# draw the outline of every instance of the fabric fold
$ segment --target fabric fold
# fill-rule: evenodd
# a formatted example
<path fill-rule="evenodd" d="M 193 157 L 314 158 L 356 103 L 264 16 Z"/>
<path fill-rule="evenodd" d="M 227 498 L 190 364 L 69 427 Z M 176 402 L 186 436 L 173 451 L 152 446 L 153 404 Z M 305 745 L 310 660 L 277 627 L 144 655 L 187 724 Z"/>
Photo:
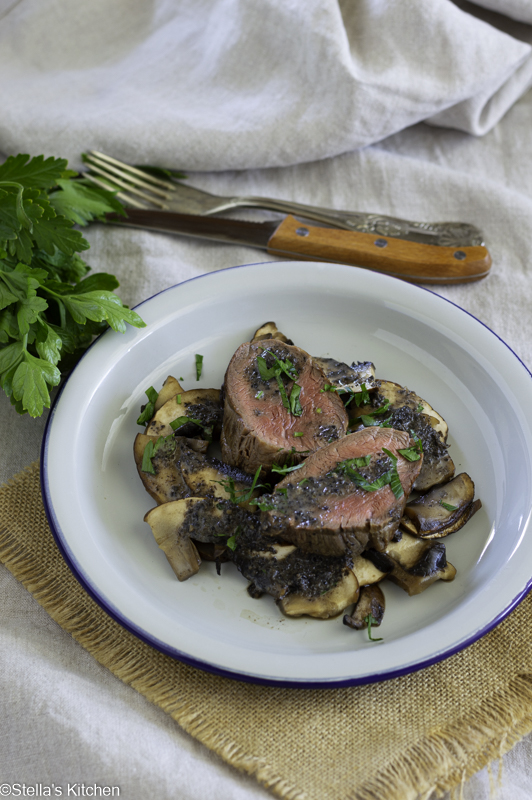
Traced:
<path fill-rule="evenodd" d="M 73 166 L 80 166 L 80 152 L 94 147 L 124 159 L 204 171 L 282 166 L 319 160 L 369 145 L 422 121 L 481 135 L 491 128 L 532 83 L 532 47 L 459 9 L 451 0 L 399 0 L 391 5 L 377 0 L 309 0 L 303 9 L 296 1 L 265 0 L 260 5 L 246 0 L 199 0 L 194 5 L 166 0 L 118 0 L 110 6 L 101 0 L 89 0 L 73 12 L 66 0 L 31 0 L 13 5 L 0 20 L 0 68 L 2 72 L 0 150 L 9 154 L 21 151 L 66 156 Z"/>

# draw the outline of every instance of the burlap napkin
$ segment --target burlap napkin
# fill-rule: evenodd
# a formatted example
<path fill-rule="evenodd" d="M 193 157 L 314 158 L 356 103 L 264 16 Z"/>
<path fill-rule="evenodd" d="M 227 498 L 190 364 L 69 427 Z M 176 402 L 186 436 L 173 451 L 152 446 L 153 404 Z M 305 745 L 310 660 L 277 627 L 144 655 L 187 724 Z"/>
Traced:
<path fill-rule="evenodd" d="M 106 668 L 173 717 L 185 730 L 232 765 L 249 774 L 279 797 L 295 800 L 411 800 L 452 789 L 495 758 L 500 757 L 532 729 L 532 642 L 527 634 L 532 623 L 532 602 L 528 597 L 502 624 L 468 649 L 426 670 L 397 679 L 367 686 L 328 690 L 296 690 L 258 686 L 217 677 L 181 664 L 146 645 L 115 623 L 83 590 L 60 555 L 49 529 L 41 499 L 37 462 L 0 489 L 0 559 L 57 622 Z"/>

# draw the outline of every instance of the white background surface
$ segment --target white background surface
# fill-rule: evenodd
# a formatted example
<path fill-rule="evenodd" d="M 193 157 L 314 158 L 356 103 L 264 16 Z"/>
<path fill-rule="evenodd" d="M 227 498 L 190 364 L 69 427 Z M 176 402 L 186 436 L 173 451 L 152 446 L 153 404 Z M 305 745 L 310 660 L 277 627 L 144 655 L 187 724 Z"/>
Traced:
<path fill-rule="evenodd" d="M 59 0 L 47 3 L 3 2 L 0 6 L 0 59 L 2 66 L 0 148 L 6 155 L 22 151 L 70 157 L 75 166 L 80 151 L 94 147 L 137 161 L 151 161 L 189 170 L 190 183 L 216 192 L 264 194 L 324 205 L 382 212 L 419 220 L 459 219 L 481 226 L 493 258 L 492 275 L 482 283 L 438 290 L 490 326 L 531 367 L 532 101 L 529 84 L 531 28 L 519 20 L 478 12 L 512 39 L 470 16 L 473 4 L 460 3 L 468 12 L 459 14 L 449 1 L 425 4 L 402 2 L 405 37 L 379 1 L 360 3 L 365 19 L 350 16 L 351 5 L 322 4 L 268 3 L 268 14 L 245 2 L 197 4 L 205 39 L 183 36 L 202 26 L 181 8 L 181 47 L 166 44 L 166 70 L 157 58 L 136 62 L 140 71 L 154 65 L 147 91 L 155 99 L 145 113 L 131 95 L 130 61 L 118 69 L 124 50 L 133 58 L 154 15 L 164 25 L 170 11 L 163 3 L 114 4 L 88 2 L 75 12 Z M 29 594 L 2 567 L 0 633 L 0 775 L 2 782 L 53 783 L 66 787 L 69 781 L 118 785 L 124 798 L 247 800 L 272 796 L 252 780 L 240 775 L 182 733 L 174 722 L 104 670 L 47 616 Z M 132 306 L 165 287 L 199 274 L 258 260 L 253 250 L 96 226 L 86 233 L 92 245 L 87 259 L 94 269 L 118 274 L 121 297 Z M 45 420 L 18 419 L 3 396 L 0 401 L 4 432 L 0 452 L 0 476 L 3 481 L 37 458 Z M 505 757 L 500 800 L 529 799 L 532 741 L 529 737 Z M 491 793 L 486 769 L 464 788 L 464 800 L 487 800 Z M 532 23 L 529 2 L 488 4 Z M 251 73 L 244 58 L 254 53 L 252 32 L 259 28 L 266 44 Z M 296 18 L 292 29 L 277 15 L 281 5 Z M 401 76 L 401 86 L 389 82 L 394 66 Z M 320 49 L 311 32 L 328 33 Z M 425 118 L 448 127 L 418 123 Z M 209 10 L 209 27 L 202 25 Z"/>

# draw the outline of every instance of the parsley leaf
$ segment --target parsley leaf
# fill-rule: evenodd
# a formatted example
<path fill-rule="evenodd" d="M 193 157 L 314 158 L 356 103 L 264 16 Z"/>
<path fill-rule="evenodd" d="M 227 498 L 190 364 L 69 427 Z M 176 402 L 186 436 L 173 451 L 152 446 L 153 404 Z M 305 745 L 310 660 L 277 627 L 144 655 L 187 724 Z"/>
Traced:
<path fill-rule="evenodd" d="M 203 355 L 197 354 L 195 355 L 196 375 L 196 380 L 199 381 L 201 377 L 203 364 Z"/>
<path fill-rule="evenodd" d="M 280 466 L 277 464 L 273 464 L 272 468 L 272 472 L 278 474 L 285 475 L 301 468 L 304 466 L 304 461 L 294 466 Z"/>
<path fill-rule="evenodd" d="M 298 377 L 298 373 L 294 365 L 289 359 L 283 360 L 270 351 L 263 349 L 263 353 L 270 355 L 274 362 L 272 366 L 268 367 L 266 360 L 264 356 L 257 356 L 257 366 L 261 380 L 268 381 L 275 377 L 277 382 L 282 404 L 293 416 L 300 416 L 304 413 L 300 400 L 301 386 L 296 383 Z M 284 375 L 294 382 L 289 397 L 287 394 L 282 375 Z"/>
<path fill-rule="evenodd" d="M 241 526 L 237 526 L 234 534 L 226 540 L 226 545 L 230 550 L 235 551 L 237 544 L 237 539 L 241 532 Z"/>
<path fill-rule="evenodd" d="M 393 466 L 391 472 L 390 488 L 391 488 L 397 500 L 403 496 L 404 492 L 398 473 L 397 468 L 397 464 L 398 458 L 392 452 L 385 448 L 382 448 L 383 452 L 389 457 L 392 462 Z"/>
<path fill-rule="evenodd" d="M 175 431 L 179 431 L 179 429 L 188 424 L 192 424 L 202 429 L 205 440 L 212 441 L 213 425 L 205 425 L 201 420 L 186 416 L 180 416 L 169 423 L 171 428 Z"/>
<path fill-rule="evenodd" d="M 452 505 L 447 503 L 442 500 L 440 500 L 440 505 L 446 510 L 451 512 L 457 510 L 458 506 Z"/>
<path fill-rule="evenodd" d="M 361 384 L 361 391 L 355 394 L 355 402 L 358 407 L 369 404 L 371 399 L 365 383 Z"/>
<path fill-rule="evenodd" d="M 361 415 L 359 419 L 360 419 L 365 427 L 374 426 L 378 426 L 382 424 L 379 420 L 378 417 L 392 412 L 389 412 L 390 401 L 386 399 L 383 405 L 375 410 L 365 415 Z"/>
<path fill-rule="evenodd" d="M 137 424 L 142 425 L 146 425 L 152 418 L 154 414 L 155 408 L 155 403 L 158 397 L 158 392 L 152 387 L 145 391 L 148 398 L 148 402 L 141 411 L 141 413 L 137 420 Z"/>
<path fill-rule="evenodd" d="M 371 613 L 364 618 L 364 622 L 366 622 L 368 634 L 369 641 L 383 641 L 382 637 L 372 637 L 372 625 L 376 625 L 377 621 Z"/>
<path fill-rule="evenodd" d="M 66 159 L 20 154 L 8 158 L 0 167 L 0 384 L 18 412 L 38 416 L 50 405 L 50 388 L 58 385 L 62 374 L 70 369 L 95 336 L 103 332 L 109 326 L 123 333 L 128 323 L 137 327 L 145 326 L 139 316 L 125 306 L 112 291 L 119 285 L 115 277 L 104 273 L 87 276 L 90 269 L 79 254 L 89 248 L 89 244 L 74 224 L 85 225 L 109 212 L 125 213 L 113 193 L 88 185 L 67 167 Z"/>
<path fill-rule="evenodd" d="M 371 459 L 370 455 L 348 459 L 337 463 L 331 472 L 343 475 L 353 481 L 360 489 L 370 492 L 376 491 L 387 485 L 389 485 L 396 498 L 402 497 L 404 493 L 397 470 L 397 457 L 387 449 L 383 448 L 383 452 L 388 456 L 392 463 L 392 467 L 373 481 L 368 481 L 359 471 L 359 469 L 369 465 Z"/>
<path fill-rule="evenodd" d="M 244 503 L 249 501 L 253 493 L 256 488 L 270 488 L 270 486 L 266 484 L 258 484 L 258 480 L 263 466 L 259 466 L 256 471 L 250 488 L 245 492 L 239 495 L 237 495 L 235 482 L 233 477 L 230 477 L 226 480 L 213 482 L 220 484 L 229 495 L 229 499 L 236 504 Z M 254 500 L 254 504 L 258 504 L 258 502 Z"/>

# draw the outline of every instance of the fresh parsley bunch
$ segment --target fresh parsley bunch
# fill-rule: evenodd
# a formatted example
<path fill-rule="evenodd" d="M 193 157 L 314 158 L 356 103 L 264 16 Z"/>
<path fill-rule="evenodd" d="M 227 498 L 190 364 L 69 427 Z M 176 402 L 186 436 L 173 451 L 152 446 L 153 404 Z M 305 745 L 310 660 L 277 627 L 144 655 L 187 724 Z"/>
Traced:
<path fill-rule="evenodd" d="M 112 291 L 120 285 L 114 276 L 106 273 L 88 275 L 90 268 L 78 254 L 89 248 L 89 244 L 74 224 L 83 226 L 95 219 L 103 219 L 107 212 L 124 213 L 123 207 L 111 192 L 94 187 L 67 167 L 67 160 L 19 154 L 8 158 L 0 167 L 0 385 L 18 412 L 37 417 L 50 405 L 49 387 L 58 385 L 62 373 L 71 366 L 96 335 L 110 326 L 116 331 L 125 332 L 127 323 L 139 327 L 145 326 L 140 317 L 124 305 Z"/>

